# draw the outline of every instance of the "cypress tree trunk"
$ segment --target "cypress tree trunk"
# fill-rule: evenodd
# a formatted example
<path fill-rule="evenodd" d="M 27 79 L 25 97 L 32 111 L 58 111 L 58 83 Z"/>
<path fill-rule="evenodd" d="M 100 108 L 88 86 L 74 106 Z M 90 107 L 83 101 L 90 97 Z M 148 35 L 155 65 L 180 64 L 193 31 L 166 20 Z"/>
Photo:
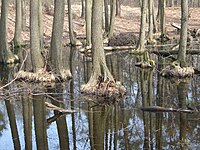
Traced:
<path fill-rule="evenodd" d="M 44 67 L 44 63 L 43 58 L 41 54 L 40 37 L 39 19 L 39 1 L 40 0 L 30 0 L 30 34 L 31 54 L 33 66 L 33 72 L 36 72 L 40 70 Z"/>
<path fill-rule="evenodd" d="M 187 38 L 187 34 L 188 18 L 188 0 L 182 0 L 181 3 L 181 25 L 180 40 L 179 46 L 178 59 L 179 63 L 180 61 L 180 65 L 181 67 L 185 67 L 187 66 L 186 59 L 186 52 Z"/>
<path fill-rule="evenodd" d="M 13 63 L 17 61 L 18 61 L 18 56 L 13 54 L 10 49 L 9 49 L 7 40 L 8 26 L 8 11 L 9 1 L 7 0 L 2 0 L 1 10 L 0 27 L 0 34 L 1 32 L 0 37 L 0 62 L 3 63 Z"/>
<path fill-rule="evenodd" d="M 139 41 L 137 46 L 138 50 L 142 50 L 144 49 L 145 39 L 145 34 L 146 22 L 146 18 L 147 4 L 147 0 L 142 0 L 141 13 L 140 28 Z"/>
<path fill-rule="evenodd" d="M 72 14 L 71 5 L 71 0 L 68 0 L 68 13 L 69 27 L 69 33 L 70 43 L 72 46 L 76 45 L 76 41 L 75 36 L 73 30 Z"/>
<path fill-rule="evenodd" d="M 116 0 L 111 0 L 111 14 L 110 23 L 108 36 L 109 38 L 113 36 L 114 25 L 116 13 Z"/>
<path fill-rule="evenodd" d="M 21 36 L 22 28 L 22 0 L 16 0 L 16 12 L 15 21 L 16 19 L 15 24 L 15 30 L 14 39 L 14 43 L 15 47 L 20 47 L 21 45 L 22 40 Z"/>
<path fill-rule="evenodd" d="M 53 26 L 51 42 L 50 54 L 51 68 L 52 66 L 51 70 L 55 73 L 60 75 L 60 79 L 63 80 L 67 80 L 65 79 L 71 78 L 71 74 L 68 66 L 65 67 L 63 61 L 62 63 L 63 57 L 63 53 L 62 55 L 63 49 L 63 45 L 62 41 L 63 35 L 64 15 L 65 7 L 65 0 L 55 0 L 54 3 L 54 15 Z M 66 55 L 65 53 L 64 57 Z"/>
<path fill-rule="evenodd" d="M 86 46 L 91 46 L 91 0 L 85 0 L 86 4 L 85 6 L 86 18 L 85 17 L 86 23 Z"/>

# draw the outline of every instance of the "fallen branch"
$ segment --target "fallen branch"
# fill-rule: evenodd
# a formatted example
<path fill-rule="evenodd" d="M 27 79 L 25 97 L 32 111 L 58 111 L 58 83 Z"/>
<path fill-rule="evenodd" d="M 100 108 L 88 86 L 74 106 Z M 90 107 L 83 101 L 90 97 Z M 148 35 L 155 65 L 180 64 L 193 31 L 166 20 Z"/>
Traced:
<path fill-rule="evenodd" d="M 59 111 L 57 112 L 64 113 L 74 113 L 78 111 L 72 110 L 67 110 L 52 104 L 47 102 L 45 102 L 45 104 L 47 108 L 47 109 L 52 110 Z"/>
<path fill-rule="evenodd" d="M 154 50 L 152 51 L 149 52 L 156 54 L 157 55 L 167 56 L 172 55 L 177 55 L 178 54 L 178 50 L 165 50 L 161 51 Z M 200 50 L 196 49 L 197 50 L 186 50 L 186 54 L 196 55 L 200 54 Z"/>
<path fill-rule="evenodd" d="M 143 111 L 156 112 L 178 112 L 189 113 L 193 113 L 196 111 L 185 109 L 180 109 L 182 108 L 178 109 L 172 108 L 167 108 L 159 106 L 150 106 L 146 107 L 143 107 L 139 108 Z"/>

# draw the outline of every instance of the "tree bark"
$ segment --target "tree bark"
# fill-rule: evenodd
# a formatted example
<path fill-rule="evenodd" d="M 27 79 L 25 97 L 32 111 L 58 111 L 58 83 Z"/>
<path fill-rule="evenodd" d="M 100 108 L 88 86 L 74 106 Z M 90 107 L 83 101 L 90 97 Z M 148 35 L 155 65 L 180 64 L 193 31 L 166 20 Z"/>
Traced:
<path fill-rule="evenodd" d="M 14 46 L 16 47 L 20 47 L 21 45 L 22 39 L 21 35 L 22 29 L 22 0 L 16 0 L 16 12 L 15 21 L 16 19 L 15 23 L 15 27 L 14 42 Z"/>
<path fill-rule="evenodd" d="M 68 21 L 69 25 L 69 33 L 70 43 L 73 47 L 74 46 L 76 45 L 76 41 L 75 36 L 73 30 L 72 14 L 71 4 L 71 0 L 68 0 L 68 17 L 69 23 Z"/>
<path fill-rule="evenodd" d="M 137 49 L 139 50 L 143 50 L 144 49 L 145 39 L 145 34 L 146 22 L 146 18 L 147 4 L 147 0 L 142 0 L 141 13 L 140 28 L 139 41 L 137 45 Z"/>
<path fill-rule="evenodd" d="M 182 67 L 186 67 L 187 66 L 186 61 L 186 52 L 187 38 L 187 34 L 188 18 L 188 0 L 182 0 L 181 3 L 181 26 L 180 39 L 179 46 L 178 61 L 180 62 L 180 66 Z"/>
<path fill-rule="evenodd" d="M 116 13 L 116 0 L 111 0 L 111 5 L 110 3 L 111 9 L 111 14 L 110 23 L 108 37 L 109 38 L 113 36 L 114 25 Z"/>
<path fill-rule="evenodd" d="M 14 55 L 11 51 L 8 46 L 7 36 L 8 30 L 8 11 L 9 1 L 7 0 L 2 0 L 1 10 L 0 27 L 0 34 L 1 32 L 0 37 L 0 62 L 3 63 L 7 63 L 7 64 L 16 62 L 17 60 L 18 62 L 18 56 Z"/>
<path fill-rule="evenodd" d="M 85 0 L 86 4 L 85 6 L 86 18 L 85 17 L 86 23 L 86 46 L 91 46 L 91 0 Z"/>
<path fill-rule="evenodd" d="M 44 67 L 44 63 L 43 58 L 41 54 L 40 37 L 39 19 L 39 1 L 40 0 L 30 0 L 30 34 L 31 54 L 33 66 L 33 71 L 36 72 L 40 70 Z"/>

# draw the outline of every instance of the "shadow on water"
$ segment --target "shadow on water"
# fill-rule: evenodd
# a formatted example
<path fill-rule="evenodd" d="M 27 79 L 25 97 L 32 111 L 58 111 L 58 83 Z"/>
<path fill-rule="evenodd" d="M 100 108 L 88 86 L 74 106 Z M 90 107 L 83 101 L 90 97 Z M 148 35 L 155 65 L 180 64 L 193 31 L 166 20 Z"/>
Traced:
<path fill-rule="evenodd" d="M 97 105 L 94 99 L 89 99 L 80 94 L 80 86 L 86 82 L 89 78 L 91 69 L 91 61 L 78 53 L 76 49 L 71 49 L 70 56 L 70 68 L 74 77 L 70 82 L 44 87 L 40 85 L 27 84 L 16 81 L 4 89 L 0 91 L 0 145 L 2 150 L 11 149 L 73 149 L 73 150 L 86 149 L 98 150 L 109 149 L 200 149 L 200 124 L 199 112 L 190 113 L 172 112 L 147 112 L 140 109 L 141 107 L 154 106 L 180 109 L 190 109 L 199 110 L 200 104 L 200 77 L 195 75 L 193 79 L 187 81 L 171 81 L 161 77 L 158 72 L 166 65 L 166 60 L 160 57 L 156 58 L 159 62 L 155 69 L 151 70 L 142 70 L 134 66 L 136 59 L 128 55 L 120 53 L 107 56 L 108 66 L 115 78 L 126 86 L 128 93 L 125 99 L 110 105 Z M 0 79 L 0 85 L 2 86 L 13 79 L 13 73 L 15 69 L 1 66 Z M 46 107 L 46 103 L 50 103 L 60 108 L 71 111 L 75 109 L 75 113 L 63 113 Z M 199 68 L 198 63 L 199 56 L 189 56 L 189 59 L 193 60 L 192 64 Z"/>

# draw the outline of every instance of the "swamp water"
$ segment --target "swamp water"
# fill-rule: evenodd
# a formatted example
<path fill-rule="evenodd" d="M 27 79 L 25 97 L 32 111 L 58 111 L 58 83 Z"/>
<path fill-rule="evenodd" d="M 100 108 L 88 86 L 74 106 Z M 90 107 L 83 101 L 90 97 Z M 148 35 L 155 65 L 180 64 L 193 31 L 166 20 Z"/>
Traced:
<path fill-rule="evenodd" d="M 200 76 L 195 76 L 191 79 L 187 80 L 176 80 L 172 81 L 159 76 L 159 72 L 166 64 L 165 60 L 153 55 L 153 59 L 159 61 L 154 69 L 143 70 L 134 66 L 136 59 L 128 54 L 119 53 L 107 56 L 108 66 L 116 80 L 120 81 L 127 88 L 127 94 L 125 98 L 116 102 L 108 102 L 105 104 L 101 99 L 99 104 L 92 98 L 80 94 L 80 86 L 88 80 L 91 69 L 91 62 L 87 60 L 76 51 L 73 55 L 73 63 L 69 63 L 74 78 L 69 82 L 56 85 L 50 85 L 45 88 L 39 84 L 31 84 L 15 81 L 3 90 L 0 90 L 0 150 L 25 149 L 46 149 L 55 150 L 59 149 L 84 150 L 92 149 L 99 150 L 108 149 L 112 150 L 117 149 L 117 150 L 162 149 L 200 149 L 200 117 L 199 112 L 190 113 L 172 112 L 144 112 L 139 108 L 150 106 L 161 106 L 165 108 L 184 109 L 188 109 L 196 111 L 200 106 Z M 0 87 L 12 80 L 13 76 L 14 68 L 9 69 L 1 66 L 1 80 Z M 46 102 L 51 103 L 67 110 L 75 110 L 75 113 L 62 114 L 57 111 L 46 109 Z M 194 67 L 199 68 L 199 56 L 189 56 L 188 59 Z"/>

